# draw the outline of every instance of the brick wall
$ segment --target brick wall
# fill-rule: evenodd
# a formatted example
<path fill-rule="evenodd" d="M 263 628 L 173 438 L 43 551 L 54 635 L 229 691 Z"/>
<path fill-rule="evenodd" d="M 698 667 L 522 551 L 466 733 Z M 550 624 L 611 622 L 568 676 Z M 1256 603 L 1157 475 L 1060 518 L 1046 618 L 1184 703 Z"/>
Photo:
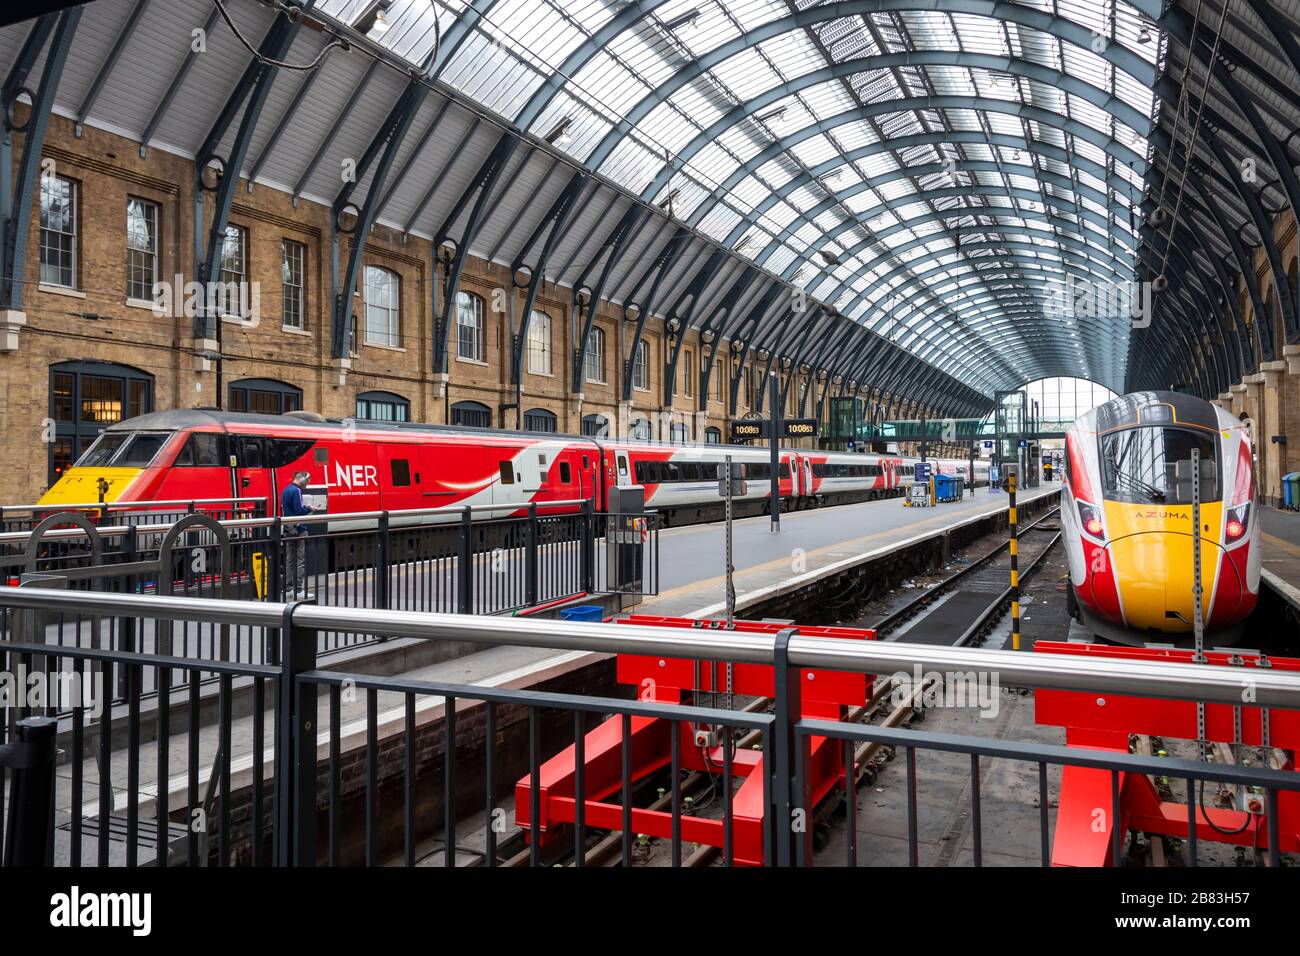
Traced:
<path fill-rule="evenodd" d="M 77 138 L 71 121 L 57 115 L 51 122 L 44 155 L 56 173 L 77 183 L 76 278 L 72 291 L 40 286 L 39 202 L 30 223 L 24 304 L 27 320 L 14 351 L 0 353 L 0 454 L 15 465 L 0 476 L 0 503 L 33 502 L 47 487 L 51 365 L 67 362 L 114 363 L 142 371 L 152 378 L 154 410 L 217 405 L 217 363 L 199 371 L 191 318 L 157 314 L 147 303 L 127 300 L 127 197 L 145 198 L 159 207 L 157 276 L 166 282 L 193 280 L 194 176 L 190 160 L 152 148 L 142 158 L 139 144 L 90 126 Z M 414 421 L 447 422 L 453 402 L 470 400 L 489 407 L 495 425 L 514 426 L 515 414 L 499 408 L 515 399 L 510 380 L 511 339 L 507 301 L 508 267 L 470 257 L 460 287 L 485 301 L 485 362 L 458 358 L 453 326 L 445 388 L 433 372 L 433 250 L 429 241 L 378 225 L 365 240 L 363 264 L 383 267 L 398 276 L 401 342 L 392 348 L 362 343 L 342 386 L 331 363 L 330 216 L 328 208 L 262 185 L 239 184 L 229 221 L 248 232 L 248 278 L 257 292 L 257 321 L 222 323 L 222 392 L 241 379 L 271 379 L 302 389 L 303 407 L 334 418 L 355 415 L 357 394 L 368 391 L 391 392 L 409 401 Z M 619 420 L 620 342 L 630 351 L 634 322 L 621 322 L 622 307 L 598 302 L 596 326 L 605 332 L 604 381 L 585 381 L 580 394 L 572 392 L 575 329 L 571 290 L 544 282 L 534 307 L 551 318 L 552 375 L 530 374 L 525 354 L 521 408 L 553 411 L 561 431 L 579 432 L 583 415 L 604 413 L 616 427 Z M 696 441 L 708 424 L 725 430 L 726 381 L 719 400 L 708 401 L 706 420 L 696 422 L 702 342 L 690 330 L 683 347 L 692 357 L 691 397 L 685 395 L 683 357 L 671 410 L 688 415 Z M 286 239 L 305 245 L 305 331 L 283 327 L 281 245 Z M 632 390 L 630 416 L 655 419 L 663 409 L 663 323 L 651 317 L 644 330 L 650 353 L 648 390 Z M 525 291 L 517 289 L 513 313 L 522 312 Z M 354 308 L 364 330 L 363 301 L 357 297 Z M 212 194 L 205 193 L 205 221 L 210 221 Z M 730 355 L 724 342 L 718 353 L 720 367 Z M 349 244 L 345 237 L 339 259 L 345 262 Z M 739 413 L 749 411 L 741 388 Z M 22 136 L 17 135 L 14 155 L 21 154 Z"/>

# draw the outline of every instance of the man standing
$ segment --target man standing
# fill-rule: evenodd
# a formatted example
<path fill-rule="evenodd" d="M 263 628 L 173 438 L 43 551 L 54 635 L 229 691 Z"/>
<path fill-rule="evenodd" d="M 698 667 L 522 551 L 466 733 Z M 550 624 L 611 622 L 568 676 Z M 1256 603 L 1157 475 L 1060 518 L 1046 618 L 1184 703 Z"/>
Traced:
<path fill-rule="evenodd" d="M 307 526 L 301 523 L 284 525 L 283 532 L 285 543 L 285 588 L 288 599 L 307 600 L 306 557 L 306 538 Z M 281 515 L 286 518 L 301 517 L 312 513 L 313 509 L 307 507 L 303 499 L 302 490 L 308 483 L 309 473 L 303 469 L 294 473 L 292 482 L 284 489 L 281 501 Z"/>

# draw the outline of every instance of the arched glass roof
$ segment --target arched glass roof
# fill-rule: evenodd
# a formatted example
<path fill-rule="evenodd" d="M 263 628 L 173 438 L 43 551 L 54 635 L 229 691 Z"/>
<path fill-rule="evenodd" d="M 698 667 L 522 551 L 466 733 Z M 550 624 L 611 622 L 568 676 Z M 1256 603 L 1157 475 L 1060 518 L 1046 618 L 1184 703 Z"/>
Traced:
<path fill-rule="evenodd" d="M 472 21 L 474 29 L 444 59 L 440 79 L 612 181 L 835 309 L 981 390 L 1065 368 L 1117 384 L 1125 378 L 1126 322 L 1095 336 L 1052 320 L 1049 287 L 1075 277 L 1094 284 L 1134 280 L 1138 217 L 1158 100 L 1151 88 L 1164 41 L 1135 5 L 1107 0 L 1013 3 L 960 0 L 829 2 L 770 0 L 482 0 L 439 3 L 441 22 Z M 396 0 L 382 44 L 417 63 L 433 43 L 432 8 L 425 0 Z M 356 0 L 327 0 L 320 9 L 346 21 L 363 5 Z"/>

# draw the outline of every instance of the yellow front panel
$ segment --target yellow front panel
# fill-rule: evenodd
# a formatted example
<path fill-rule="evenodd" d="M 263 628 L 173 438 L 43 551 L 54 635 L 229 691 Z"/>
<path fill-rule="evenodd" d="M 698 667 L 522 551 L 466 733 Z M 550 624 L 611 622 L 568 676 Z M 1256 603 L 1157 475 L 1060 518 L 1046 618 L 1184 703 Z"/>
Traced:
<path fill-rule="evenodd" d="M 1177 633 L 1190 632 L 1194 613 L 1193 579 L 1194 575 L 1191 505 L 1135 504 L 1106 501 L 1104 507 L 1111 554 L 1123 608 L 1128 625 L 1139 629 L 1154 628 Z M 1202 617 L 1206 616 L 1215 585 L 1221 552 L 1217 539 L 1222 515 L 1222 502 L 1212 502 L 1201 505 L 1202 587 Z M 1177 612 L 1181 619 L 1167 617 L 1166 612 Z"/>
<path fill-rule="evenodd" d="M 110 503 L 119 500 L 135 479 L 142 473 L 143 469 L 126 467 L 72 467 L 42 497 L 36 504 L 56 506 L 95 503 L 100 500 L 99 479 L 104 479 L 108 484 L 102 500 Z"/>

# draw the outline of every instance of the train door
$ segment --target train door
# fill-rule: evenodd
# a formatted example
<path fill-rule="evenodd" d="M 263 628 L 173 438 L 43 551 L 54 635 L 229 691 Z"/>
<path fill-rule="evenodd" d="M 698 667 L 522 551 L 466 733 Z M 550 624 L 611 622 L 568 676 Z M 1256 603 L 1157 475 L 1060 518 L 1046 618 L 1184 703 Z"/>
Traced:
<path fill-rule="evenodd" d="M 811 459 L 807 456 L 801 456 L 802 487 L 800 494 L 806 496 L 811 496 L 813 492 L 812 469 L 812 464 Z"/>
<path fill-rule="evenodd" d="M 273 471 L 268 466 L 266 440 L 257 436 L 235 435 L 231 437 L 232 472 L 235 486 L 231 496 L 246 499 L 263 499 L 268 503 L 268 514 L 277 514 L 279 510 L 278 494 L 280 489 L 273 487 Z M 245 501 L 244 505 L 257 504 Z"/>
<path fill-rule="evenodd" d="M 615 482 L 618 487 L 626 487 L 635 484 L 629 461 L 629 456 L 627 450 L 620 450 L 615 452 L 615 465 L 616 469 Z"/>
<path fill-rule="evenodd" d="M 421 447 L 413 444 L 380 445 L 378 466 L 379 472 L 381 507 L 386 510 L 405 510 L 426 507 L 423 493 L 420 455 Z"/>

